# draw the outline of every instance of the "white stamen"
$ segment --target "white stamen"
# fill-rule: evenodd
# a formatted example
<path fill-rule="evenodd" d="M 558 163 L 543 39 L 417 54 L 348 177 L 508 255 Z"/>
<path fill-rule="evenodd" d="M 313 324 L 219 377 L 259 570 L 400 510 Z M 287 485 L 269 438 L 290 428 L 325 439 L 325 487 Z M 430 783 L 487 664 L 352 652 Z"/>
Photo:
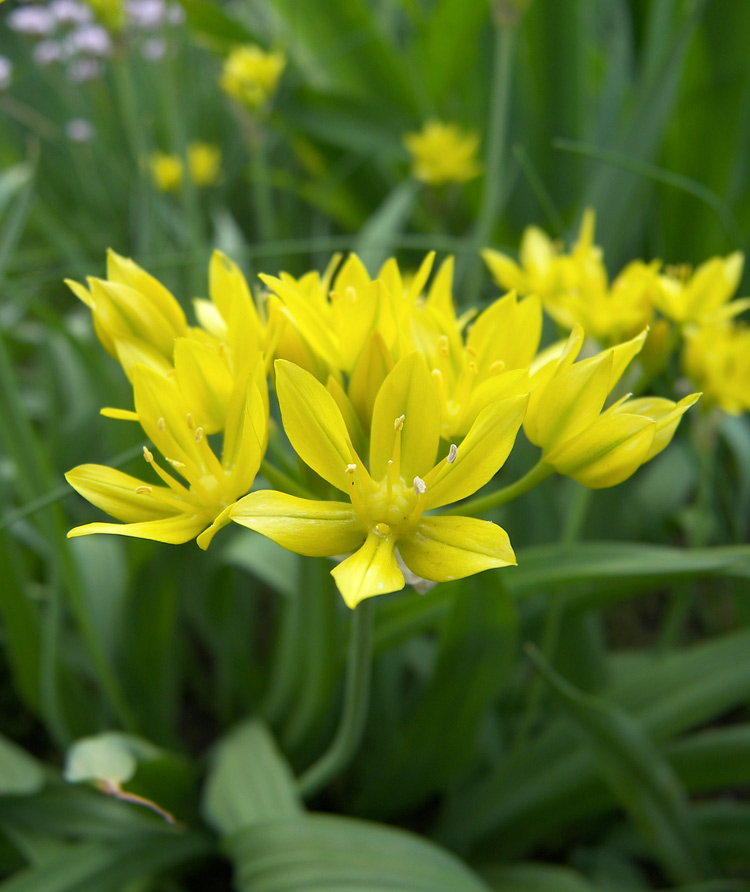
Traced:
<path fill-rule="evenodd" d="M 152 494 L 152 487 L 147 485 L 142 485 L 135 488 L 135 492 L 138 494 Z"/>
<path fill-rule="evenodd" d="M 346 469 L 346 473 L 350 474 L 354 474 L 356 472 L 357 466 L 355 463 L 351 463 L 347 465 Z"/>
<path fill-rule="evenodd" d="M 188 412 L 186 415 L 186 419 L 187 425 L 190 430 L 193 430 L 195 427 L 195 423 L 191 413 Z"/>
<path fill-rule="evenodd" d="M 457 455 L 457 447 L 455 444 L 451 444 L 449 452 L 447 457 L 447 461 L 451 464 L 455 462 Z"/>
<path fill-rule="evenodd" d="M 145 460 L 149 463 L 153 462 L 154 458 L 153 454 L 151 452 L 145 445 L 143 448 L 143 455 Z"/>
<path fill-rule="evenodd" d="M 405 419 L 405 415 L 403 414 L 394 420 L 394 430 L 399 431 L 403 429 Z"/>
<path fill-rule="evenodd" d="M 204 432 L 203 427 L 198 427 L 195 431 L 194 439 L 196 443 L 200 443 L 203 438 Z"/>
<path fill-rule="evenodd" d="M 413 481 L 415 495 L 418 495 L 426 493 L 426 485 L 423 479 L 416 475 Z"/>
<path fill-rule="evenodd" d="M 160 432 L 161 431 L 165 431 L 165 427 L 166 427 L 164 418 L 163 417 L 159 417 L 157 421 L 157 426 Z"/>

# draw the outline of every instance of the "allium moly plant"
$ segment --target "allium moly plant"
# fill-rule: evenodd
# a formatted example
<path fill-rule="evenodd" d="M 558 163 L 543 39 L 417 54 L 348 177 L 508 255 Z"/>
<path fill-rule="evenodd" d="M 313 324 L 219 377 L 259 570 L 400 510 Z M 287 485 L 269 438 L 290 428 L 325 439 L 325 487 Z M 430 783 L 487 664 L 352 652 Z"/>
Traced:
<path fill-rule="evenodd" d="M 112 417 L 137 421 L 164 461 L 160 464 L 147 446 L 143 453 L 156 479 L 148 481 L 96 465 L 84 465 L 68 473 L 68 480 L 81 494 L 123 523 L 93 523 L 74 529 L 71 536 L 104 531 L 177 543 L 196 537 L 204 549 L 230 520 L 303 555 L 336 558 L 332 574 L 347 605 L 404 588 L 405 576 L 440 583 L 516 563 L 508 532 L 480 515 L 530 489 L 556 471 L 594 489 L 618 485 L 668 445 L 684 412 L 698 399 L 695 393 L 677 402 L 664 398 L 616 396 L 615 389 L 646 340 L 646 330 L 625 342 L 578 360 L 585 331 L 575 322 L 569 338 L 540 351 L 541 305 L 537 297 L 500 296 L 478 316 L 470 309 L 457 317 L 452 296 L 452 260 L 446 260 L 427 289 L 434 255 L 428 255 L 411 281 L 405 280 L 393 258 L 373 280 L 355 255 L 323 275 L 262 277 L 271 293 L 257 306 L 239 268 L 217 252 L 210 266 L 210 299 L 195 302 L 199 325 L 189 326 L 178 302 L 162 285 L 133 262 L 110 253 L 106 279 L 68 284 L 91 309 L 99 340 L 121 364 L 133 386 L 134 409 L 103 410 Z M 313 476 L 294 480 L 264 457 L 268 435 L 267 371 L 271 376 L 287 441 Z M 517 482 L 464 502 L 491 483 L 509 456 L 522 425 L 528 439 L 542 450 L 536 465 Z M 282 482 L 277 490 L 262 487 L 263 480 Z M 214 447 L 218 434 L 223 438 L 220 453 Z M 596 257 L 589 245 L 582 254 Z"/>

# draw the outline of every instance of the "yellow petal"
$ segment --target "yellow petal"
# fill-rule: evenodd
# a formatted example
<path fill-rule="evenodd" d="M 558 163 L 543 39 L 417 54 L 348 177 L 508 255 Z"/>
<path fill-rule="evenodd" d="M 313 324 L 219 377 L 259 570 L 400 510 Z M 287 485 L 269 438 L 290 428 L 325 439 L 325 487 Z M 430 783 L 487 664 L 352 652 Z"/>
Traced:
<path fill-rule="evenodd" d="M 393 359 L 379 331 L 373 331 L 366 342 L 351 375 L 348 390 L 349 397 L 363 428 L 369 431 L 372 417 L 373 408 L 377 394 L 386 377 L 393 367 Z"/>
<path fill-rule="evenodd" d="M 186 401 L 200 419 L 206 434 L 212 434 L 224 428 L 229 400 L 232 393 L 234 383 L 232 375 L 224 358 L 215 349 L 193 338 L 179 338 L 175 343 L 174 356 L 175 378 L 179 389 Z"/>
<path fill-rule="evenodd" d="M 452 289 L 455 263 L 453 257 L 449 256 L 441 264 L 433 280 L 428 293 L 426 305 L 429 311 L 436 313 L 445 319 L 455 323 L 455 315 Z"/>
<path fill-rule="evenodd" d="M 522 294 L 529 292 L 529 283 L 528 278 L 520 266 L 507 255 L 492 249 L 482 249 L 481 255 L 493 278 L 499 287 L 505 289 L 512 289 Z"/>
<path fill-rule="evenodd" d="M 412 353 L 399 361 L 385 379 L 377 395 L 373 409 L 370 449 L 370 474 L 376 481 L 385 478 L 388 462 L 392 457 L 396 436 L 394 421 L 404 415 L 403 428 L 401 434 L 401 477 L 410 483 L 415 476 L 424 476 L 434 464 L 440 437 L 441 418 L 439 397 L 433 379 L 421 354 Z"/>
<path fill-rule="evenodd" d="M 100 410 L 100 414 L 105 417 L 118 420 L 139 421 L 137 413 L 131 410 L 127 410 L 114 407 L 105 407 Z"/>
<path fill-rule="evenodd" d="M 218 308 L 226 324 L 227 330 L 227 339 L 236 371 L 246 355 L 252 356 L 263 347 L 263 329 L 247 281 L 238 267 L 225 255 L 218 250 L 213 252 L 209 266 L 209 291 L 212 301 Z"/>
<path fill-rule="evenodd" d="M 481 313 L 470 329 L 466 346 L 476 351 L 479 369 L 486 369 L 496 360 L 504 361 L 506 369 L 525 367 L 529 365 L 536 354 L 541 335 L 542 321 L 541 303 L 537 297 L 532 296 L 519 303 L 514 291 L 497 300 Z"/>
<path fill-rule="evenodd" d="M 545 387 L 539 388 L 532 393 L 529 405 L 529 411 L 535 410 L 534 424 L 525 425 L 526 434 L 533 443 L 547 451 L 552 450 L 593 423 L 600 413 L 610 389 L 613 361 L 611 350 L 572 365 L 553 377 Z"/>
<path fill-rule="evenodd" d="M 400 590 L 404 587 L 405 582 L 395 556 L 395 544 L 392 536 L 381 536 L 374 532 L 370 532 L 362 546 L 353 554 L 334 568 L 331 572 L 347 606 L 353 609 L 364 599 L 378 595 Z"/>
<path fill-rule="evenodd" d="M 560 473 L 571 477 L 589 488 L 602 488 L 615 485 L 630 477 L 647 459 L 656 433 L 656 423 L 647 417 L 628 414 L 613 414 L 604 416 L 577 436 L 569 440 L 545 457 L 545 461 Z"/>
<path fill-rule="evenodd" d="M 645 461 L 649 460 L 657 455 L 669 444 L 684 413 L 696 403 L 701 395 L 696 393 L 685 397 L 677 403 L 671 400 L 655 397 L 640 398 L 626 401 L 615 411 L 640 415 L 651 419 L 657 423 L 653 442 Z"/>
<path fill-rule="evenodd" d="M 221 463 L 224 471 L 229 477 L 225 499 L 235 499 L 249 490 L 257 473 L 266 450 L 268 433 L 268 400 L 264 364 L 261 356 L 253 373 L 248 372 L 236 382 L 228 404 Z"/>
<path fill-rule="evenodd" d="M 168 322 L 174 332 L 175 336 L 184 336 L 187 332 L 187 324 L 184 312 L 178 302 L 165 286 L 130 259 L 121 256 L 110 249 L 107 254 L 107 277 L 110 282 L 127 285 L 144 295 Z"/>
<path fill-rule="evenodd" d="M 107 523 L 93 523 L 71 529 L 68 534 L 69 538 L 93 534 L 112 534 L 144 539 L 148 539 L 168 544 L 182 544 L 194 538 L 206 527 L 208 521 L 204 516 L 180 514 L 172 517 L 140 523 L 111 524 Z"/>
<path fill-rule="evenodd" d="M 438 517 L 422 517 L 413 537 L 398 542 L 399 551 L 407 567 L 418 576 L 436 582 L 442 582 L 462 578 L 488 569 L 516 565 L 516 559 L 507 534 L 504 529 L 489 521 L 474 518 Z"/>
<path fill-rule="evenodd" d="M 351 504 L 337 501 L 317 501 L 299 498 L 277 491 L 258 491 L 249 494 L 229 507 L 225 516 L 239 524 L 262 534 L 288 550 L 308 556 L 331 556 L 349 552 L 360 547 L 365 537 L 365 532 L 357 521 Z"/>
<path fill-rule="evenodd" d="M 205 438 L 197 439 L 197 431 L 204 421 L 192 413 L 196 410 L 186 402 L 174 381 L 143 365 L 135 365 L 132 374 L 135 408 L 144 431 L 160 452 L 167 458 L 184 464 L 183 475 L 193 483 L 205 476 L 221 477 L 221 466 Z"/>
<path fill-rule="evenodd" d="M 368 439 L 364 432 L 359 418 L 349 397 L 340 382 L 333 375 L 329 375 L 326 388 L 333 398 L 345 422 L 349 437 L 357 453 L 362 454 L 366 453 Z"/>
<path fill-rule="evenodd" d="M 489 481 L 504 463 L 512 448 L 523 420 L 529 395 L 522 395 L 492 403 L 480 412 L 463 442 L 459 445 L 453 462 L 444 459 L 425 479 L 426 486 L 425 505 L 427 510 L 458 501 L 472 494 Z"/>
<path fill-rule="evenodd" d="M 86 464 L 75 467 L 65 475 L 67 481 L 76 491 L 94 505 L 113 517 L 126 522 L 147 521 L 169 517 L 185 509 L 186 504 L 167 487 L 151 484 L 120 471 L 109 467 L 95 464 Z"/>
<path fill-rule="evenodd" d="M 606 352 L 611 352 L 613 357 L 612 374 L 609 387 L 610 391 L 613 389 L 624 373 L 627 367 L 635 356 L 641 351 L 648 335 L 648 327 L 636 336 L 628 341 L 611 348 Z"/>
<path fill-rule="evenodd" d="M 163 353 L 146 341 L 130 337 L 126 338 L 117 336 L 113 340 L 115 355 L 122 367 L 128 379 L 132 381 L 132 373 L 136 364 L 142 364 L 148 366 L 163 375 L 167 375 L 173 370 L 173 366 L 169 359 L 165 357 Z"/>
<path fill-rule="evenodd" d="M 353 461 L 345 423 L 333 398 L 311 374 L 284 359 L 275 362 L 277 392 L 285 431 L 294 449 L 306 464 L 327 481 L 342 491 L 347 492 L 349 487 L 346 471 L 347 465 Z"/>

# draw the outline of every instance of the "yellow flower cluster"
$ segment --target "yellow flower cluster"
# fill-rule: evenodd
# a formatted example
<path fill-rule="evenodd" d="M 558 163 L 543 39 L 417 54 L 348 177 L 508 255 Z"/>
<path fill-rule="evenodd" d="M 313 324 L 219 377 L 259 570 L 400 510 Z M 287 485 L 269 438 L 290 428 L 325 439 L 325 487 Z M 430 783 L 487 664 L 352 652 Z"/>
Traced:
<path fill-rule="evenodd" d="M 412 159 L 412 174 L 416 180 L 432 185 L 441 185 L 452 182 L 461 183 L 471 180 L 481 173 L 482 168 L 476 157 L 480 138 L 473 132 L 464 133 L 457 125 L 429 119 L 420 131 L 405 134 L 403 141 Z"/>
<path fill-rule="evenodd" d="M 407 280 L 391 258 L 373 280 L 357 256 L 335 257 L 325 274 L 261 276 L 268 292 L 257 306 L 241 270 L 217 251 L 209 267 L 209 298 L 194 301 L 198 325 L 190 326 L 179 303 L 165 287 L 133 262 L 110 251 L 106 278 L 67 284 L 91 310 L 99 341 L 121 364 L 133 387 L 134 409 L 103 409 L 106 416 L 138 422 L 164 461 L 146 447 L 143 454 L 153 473 L 151 482 L 99 465 L 82 465 L 66 476 L 80 494 L 122 523 L 88 523 L 69 534 L 116 533 L 179 544 L 195 537 L 202 548 L 231 520 L 306 556 L 349 555 L 331 571 L 347 604 L 404 587 L 406 571 L 436 583 L 516 563 L 507 532 L 490 521 L 438 510 L 463 500 L 490 482 L 509 456 L 522 425 L 530 441 L 542 449 L 535 480 L 557 471 L 595 489 L 618 484 L 665 447 L 697 394 L 680 401 L 621 398 L 604 407 L 631 362 L 643 347 L 646 332 L 582 360 L 583 329 L 576 322 L 568 339 L 539 352 L 543 308 L 538 297 L 501 296 L 481 313 L 456 314 L 452 295 L 453 259 L 445 259 L 428 286 L 435 257 L 428 254 L 414 276 Z M 267 448 L 269 408 L 267 374 L 273 378 L 285 434 L 299 457 L 315 474 L 304 486 L 275 473 L 288 491 L 251 490 Z M 273 480 L 274 467 L 266 465 L 264 473 Z"/>
<path fill-rule="evenodd" d="M 567 330 L 581 324 L 586 335 L 600 344 L 620 345 L 650 324 L 654 325 L 645 350 L 651 364 L 666 365 L 673 350 L 682 342 L 682 369 L 705 394 L 704 406 L 718 405 L 726 411 L 734 413 L 750 409 L 750 381 L 745 354 L 750 343 L 746 329 L 734 319 L 750 307 L 750 299 L 734 299 L 742 274 L 744 259 L 740 252 L 710 259 L 692 271 L 687 267 L 662 269 L 661 261 L 631 263 L 610 283 L 600 248 L 594 244 L 594 214 L 587 210 L 577 239 L 568 252 L 536 227 L 528 227 L 522 238 L 518 263 L 501 252 L 486 248 L 482 253 L 489 270 L 500 287 L 514 289 L 520 294 L 537 294 L 550 316 Z"/>
<path fill-rule="evenodd" d="M 187 167 L 190 178 L 197 187 L 202 188 L 216 185 L 220 178 L 222 157 L 220 148 L 213 144 L 195 141 L 189 144 L 187 150 Z M 181 186 L 184 173 L 184 165 L 180 155 L 155 152 L 149 157 L 149 166 L 153 182 L 158 190 L 164 192 L 177 191 Z"/>
<path fill-rule="evenodd" d="M 231 51 L 224 63 L 219 83 L 225 92 L 239 103 L 254 111 L 265 107 L 276 93 L 281 76 L 286 66 L 286 56 L 280 51 L 265 52 L 257 45 L 250 44 L 237 47 Z"/>

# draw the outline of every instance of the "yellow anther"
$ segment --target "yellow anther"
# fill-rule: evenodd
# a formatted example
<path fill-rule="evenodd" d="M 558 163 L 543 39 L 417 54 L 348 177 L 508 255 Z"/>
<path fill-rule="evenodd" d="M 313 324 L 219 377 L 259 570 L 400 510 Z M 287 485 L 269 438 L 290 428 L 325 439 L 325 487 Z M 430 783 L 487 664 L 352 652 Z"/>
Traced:
<path fill-rule="evenodd" d="M 356 473 L 357 467 L 356 463 L 351 463 L 346 466 L 346 473 L 348 474 L 352 474 Z"/>
<path fill-rule="evenodd" d="M 473 360 L 468 362 L 468 370 L 473 374 L 478 374 L 479 370 L 477 364 Z"/>
<path fill-rule="evenodd" d="M 165 421 L 163 417 L 159 417 L 157 421 L 157 426 L 160 432 L 166 431 L 165 430 L 166 426 Z"/>
<path fill-rule="evenodd" d="M 374 525 L 374 532 L 379 536 L 383 538 L 388 538 L 391 534 L 391 530 L 389 526 L 384 523 L 380 522 Z"/>
<path fill-rule="evenodd" d="M 194 438 L 196 443 L 200 443 L 202 440 L 204 435 L 204 431 L 203 427 L 199 427 L 195 430 L 195 434 Z"/>
<path fill-rule="evenodd" d="M 154 457 L 152 453 L 148 448 L 149 447 L 143 446 L 143 455 L 146 462 L 150 463 L 154 461 Z"/>
<path fill-rule="evenodd" d="M 347 286 L 345 293 L 347 299 L 350 303 L 354 303 L 357 298 L 357 292 L 353 286 Z"/>
<path fill-rule="evenodd" d="M 447 335 L 441 335 L 438 340 L 438 350 L 442 356 L 447 357 L 450 355 L 449 342 Z"/>
<path fill-rule="evenodd" d="M 142 485 L 135 488 L 135 492 L 138 494 L 151 494 L 153 490 L 151 486 L 146 485 Z"/>
<path fill-rule="evenodd" d="M 456 460 L 458 448 L 455 444 L 451 444 L 447 458 L 448 463 L 452 464 Z"/>
<path fill-rule="evenodd" d="M 506 365 L 505 361 L 501 360 L 497 360 L 491 364 L 489 370 L 490 374 L 496 374 L 501 372 L 505 370 Z"/>
<path fill-rule="evenodd" d="M 195 423 L 191 413 L 188 412 L 186 415 L 186 419 L 187 425 L 190 430 L 193 430 L 195 427 Z"/>
<path fill-rule="evenodd" d="M 478 354 L 476 348 L 470 345 L 466 345 L 466 355 L 472 358 L 476 358 Z"/>
<path fill-rule="evenodd" d="M 331 290 L 329 293 L 329 297 L 332 302 L 340 299 L 340 295 L 335 290 Z"/>
<path fill-rule="evenodd" d="M 178 470 L 185 467 L 185 464 L 176 460 L 171 459 L 165 456 L 167 462 L 174 468 Z"/>
<path fill-rule="evenodd" d="M 413 481 L 414 491 L 417 496 L 426 492 L 426 485 L 424 480 L 418 476 L 415 476 Z"/>
<path fill-rule="evenodd" d="M 403 429 L 405 419 L 405 415 L 402 415 L 395 419 L 394 424 L 394 431 L 402 431 Z"/>

